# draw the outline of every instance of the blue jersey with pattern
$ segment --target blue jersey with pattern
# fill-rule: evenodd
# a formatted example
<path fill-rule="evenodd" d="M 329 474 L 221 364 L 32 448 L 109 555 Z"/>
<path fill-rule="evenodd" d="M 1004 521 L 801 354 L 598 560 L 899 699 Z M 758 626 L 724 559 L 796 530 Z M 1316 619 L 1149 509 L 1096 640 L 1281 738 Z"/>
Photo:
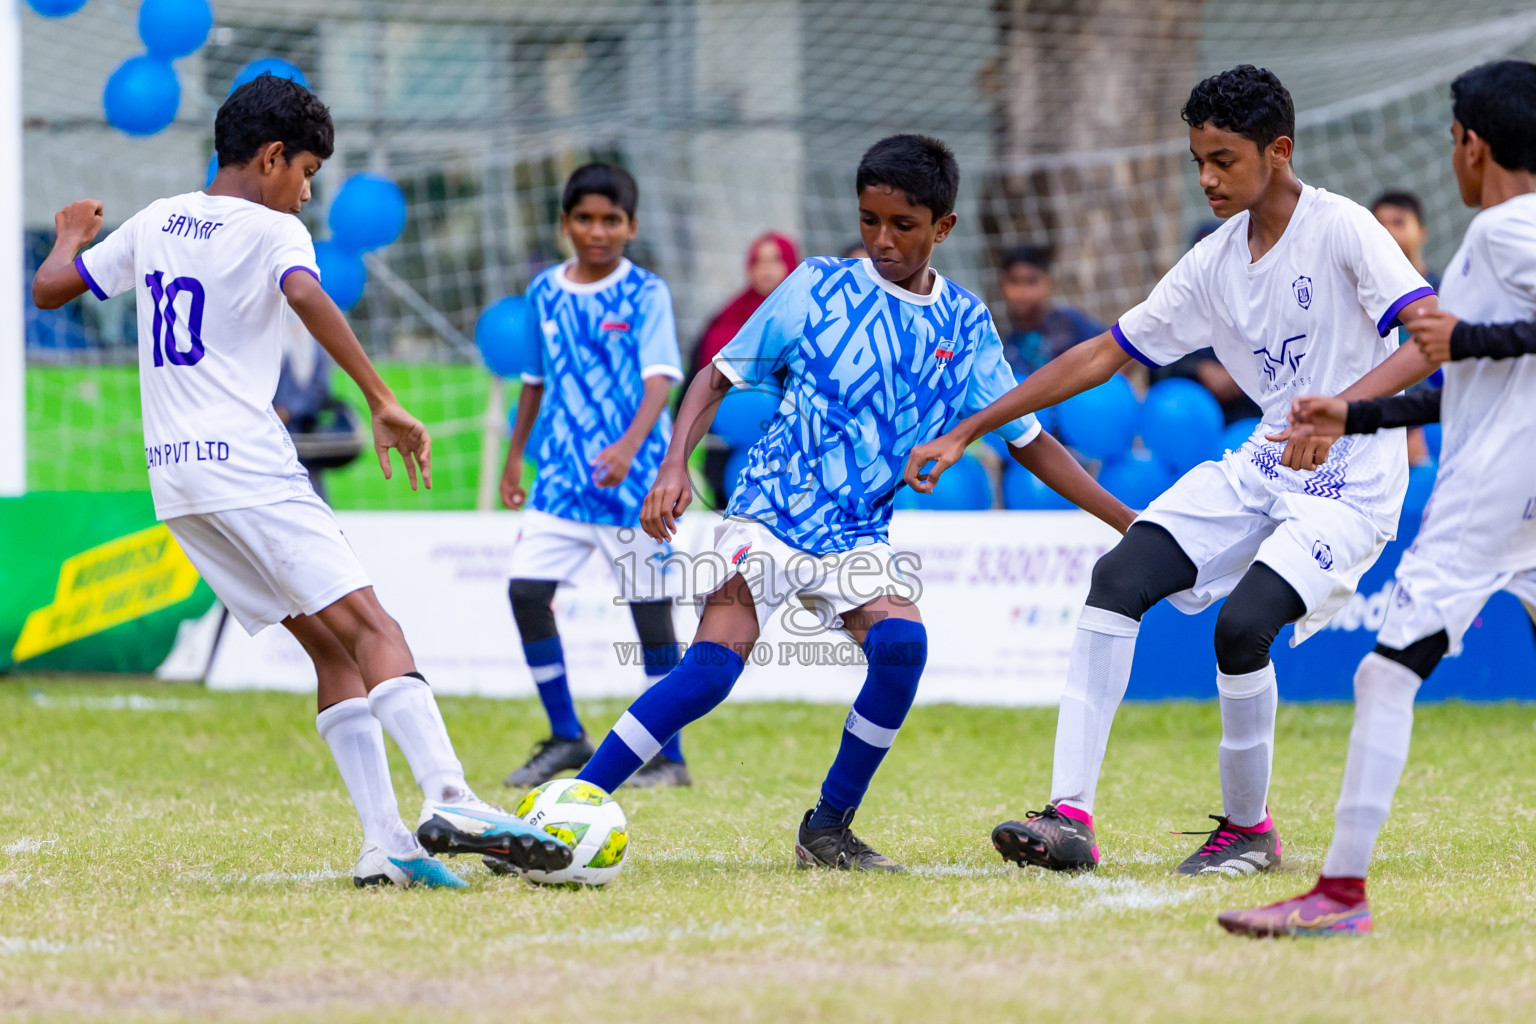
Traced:
<path fill-rule="evenodd" d="M 895 495 L 910 451 L 997 400 L 1016 384 L 989 312 L 981 299 L 937 275 L 931 293 L 917 296 L 883 280 L 868 260 L 815 258 L 805 261 L 776 289 L 713 362 L 737 387 L 783 387 L 783 398 L 764 436 L 751 446 L 746 468 L 728 506 L 728 514 L 757 519 L 792 547 L 815 554 L 834 553 L 886 540 Z M 1007 423 L 996 433 L 1015 444 L 1031 441 L 1040 429 L 1032 415 Z"/>
<path fill-rule="evenodd" d="M 610 276 L 588 285 L 569 281 L 565 264 L 544 271 L 535 278 L 527 291 L 537 343 L 538 365 L 522 375 L 525 382 L 545 384 L 539 420 L 543 438 L 537 453 L 538 471 L 527 507 L 574 521 L 617 526 L 638 527 L 641 502 L 652 483 L 671 436 L 671 418 L 665 410 L 636 453 L 625 481 L 607 489 L 594 484 L 592 459 L 626 432 L 640 408 L 646 377 L 662 375 L 681 381 L 683 374 L 670 293 L 659 277 L 624 260 Z"/>

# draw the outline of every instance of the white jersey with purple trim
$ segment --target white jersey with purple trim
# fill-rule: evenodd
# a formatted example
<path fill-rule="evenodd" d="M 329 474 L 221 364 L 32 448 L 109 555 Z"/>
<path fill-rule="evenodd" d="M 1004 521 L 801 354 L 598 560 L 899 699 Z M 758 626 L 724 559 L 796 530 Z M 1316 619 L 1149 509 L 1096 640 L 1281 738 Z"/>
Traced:
<path fill-rule="evenodd" d="M 271 406 L 280 371 L 284 335 L 296 318 L 280 288 L 285 277 L 296 270 L 319 278 L 311 236 L 298 218 L 243 199 L 194 192 L 153 202 L 74 261 L 91 291 L 101 300 L 134 289 L 137 301 L 139 365 L 146 462 L 156 513 L 160 519 L 263 505 L 313 493 L 306 473 L 297 462 L 292 440 Z"/>
<path fill-rule="evenodd" d="M 1443 441 L 1439 471 L 1424 529 L 1414 546 L 1437 560 L 1482 574 L 1536 569 L 1536 460 L 1530 449 L 1536 433 L 1536 355 L 1510 359 L 1459 360 L 1445 364 L 1442 405 Z M 1442 307 L 1463 320 L 1480 324 L 1536 320 L 1536 194 L 1524 194 L 1482 211 L 1474 218 L 1442 281 Z"/>
<path fill-rule="evenodd" d="M 1306 185 L 1281 239 L 1256 262 L 1248 247 L 1249 213 L 1239 213 L 1189 251 L 1156 286 L 1147 300 L 1123 315 L 1111 332 L 1126 352 L 1149 366 L 1162 366 L 1209 346 L 1245 394 L 1261 406 L 1264 421 L 1243 450 L 1279 490 L 1340 500 L 1371 518 L 1388 536 L 1394 535 L 1407 480 L 1405 431 L 1397 430 L 1341 439 L 1316 473 L 1291 470 L 1278 464 L 1284 447 L 1262 437 L 1285 426 L 1292 398 L 1305 394 L 1338 394 L 1387 358 L 1398 347 L 1393 329 L 1403 308 L 1434 292 L 1373 215 L 1353 201 Z"/>

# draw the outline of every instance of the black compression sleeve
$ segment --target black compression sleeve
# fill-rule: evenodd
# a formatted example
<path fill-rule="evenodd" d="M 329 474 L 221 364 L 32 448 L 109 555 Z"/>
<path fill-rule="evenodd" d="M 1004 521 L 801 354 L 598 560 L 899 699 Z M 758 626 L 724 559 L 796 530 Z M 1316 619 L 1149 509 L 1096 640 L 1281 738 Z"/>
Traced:
<path fill-rule="evenodd" d="M 1496 359 L 1512 358 L 1536 353 L 1536 322 L 1531 321 L 1500 324 L 1474 324 L 1463 321 L 1457 324 L 1451 334 L 1451 360 L 1487 358 Z"/>
<path fill-rule="evenodd" d="M 1442 388 L 1418 390 L 1402 395 L 1348 403 L 1344 433 L 1351 434 L 1373 433 L 1380 430 L 1440 422 Z"/>

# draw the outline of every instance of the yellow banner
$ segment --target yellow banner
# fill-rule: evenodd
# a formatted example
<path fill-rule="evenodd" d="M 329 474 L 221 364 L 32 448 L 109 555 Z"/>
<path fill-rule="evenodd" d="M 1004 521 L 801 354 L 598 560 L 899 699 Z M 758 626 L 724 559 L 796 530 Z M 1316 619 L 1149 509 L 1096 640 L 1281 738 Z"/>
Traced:
<path fill-rule="evenodd" d="M 19 662 L 190 598 L 200 576 L 163 523 L 105 543 L 68 558 L 62 563 L 54 601 L 29 615 L 12 651 L 12 658 Z"/>

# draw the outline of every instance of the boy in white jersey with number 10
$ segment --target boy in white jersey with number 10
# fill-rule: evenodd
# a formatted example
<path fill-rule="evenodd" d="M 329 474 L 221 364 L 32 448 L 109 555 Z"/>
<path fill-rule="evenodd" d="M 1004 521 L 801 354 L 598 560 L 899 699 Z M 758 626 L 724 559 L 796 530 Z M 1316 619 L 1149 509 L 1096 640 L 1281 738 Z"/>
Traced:
<path fill-rule="evenodd" d="M 1386 818 L 1409 751 L 1415 694 L 1443 657 L 1460 653 L 1465 634 L 1493 592 L 1512 592 L 1536 616 L 1536 464 L 1529 451 L 1536 420 L 1536 264 L 1536 65 L 1511 59 L 1473 68 L 1451 83 L 1453 165 L 1464 204 L 1479 210 L 1441 281 L 1443 311 L 1406 321 L 1417 345 L 1432 363 L 1444 362 L 1444 389 L 1361 402 L 1321 396 L 1300 397 L 1292 408 L 1298 434 L 1368 436 L 1383 428 L 1444 421 L 1440 470 L 1416 540 L 1402 558 L 1375 649 L 1359 664 L 1354 681 L 1356 707 L 1332 844 L 1316 887 L 1305 894 L 1268 906 L 1224 913 L 1218 919 L 1229 932 L 1257 937 L 1369 932 L 1373 923 L 1364 880 L 1379 829 Z"/>
<path fill-rule="evenodd" d="M 322 290 L 311 237 L 296 215 L 310 198 L 310 180 L 334 148 L 330 112 L 305 87 L 265 74 L 235 90 L 218 111 L 214 128 L 219 170 L 209 189 L 155 201 L 83 254 L 104 223 L 101 203 L 85 199 L 58 212 L 56 245 L 34 279 L 33 296 L 39 308 L 55 308 L 89 290 L 101 300 L 134 289 L 138 306 L 140 378 L 148 471 L 156 512 L 215 593 L 250 634 L 281 622 L 312 657 L 318 679 L 317 727 L 330 747 L 363 825 L 365 843 L 353 873 L 354 883 L 462 888 L 465 884 L 428 853 L 492 853 L 533 869 L 562 868 L 571 860 L 571 848 L 477 798 L 467 784 L 430 688 L 417 670 L 399 625 L 386 614 L 328 506 L 318 499 L 271 404 L 280 370 L 283 335 L 295 316 L 360 387 L 370 406 L 375 447 L 386 479 L 391 476 L 389 449 L 398 449 L 414 490 L 418 473 L 430 488 L 430 440 L 424 426 L 401 407 L 368 360 L 340 310 Z M 415 834 L 401 822 L 383 746 L 384 730 L 399 744 L 426 799 Z"/>
<path fill-rule="evenodd" d="M 1341 608 L 1395 531 L 1408 475 L 1403 431 L 1340 442 L 1277 443 L 1293 397 L 1310 391 L 1356 389 L 1362 398 L 1394 393 L 1430 372 L 1414 346 L 1396 349 L 1392 329 L 1398 318 L 1433 307 L 1435 295 L 1373 215 L 1353 202 L 1301 183 L 1290 166 L 1295 113 L 1290 95 L 1272 73 L 1245 64 L 1198 83 L 1182 112 L 1211 212 L 1227 221 L 1182 258 L 1145 300 L 1104 334 L 1067 351 L 998 402 L 910 455 L 906 479 L 926 491 L 969 441 L 997 424 L 1048 407 L 1106 380 L 1132 358 L 1156 367 L 1209 345 L 1240 387 L 1264 409 L 1264 422 L 1238 451 L 1194 468 L 1145 510 L 1120 544 L 1097 562 L 1074 644 L 1059 715 L 1051 798 L 1044 810 L 996 827 L 992 842 L 1007 860 L 1061 871 L 1094 868 L 1099 856 L 1092 820 L 1096 787 L 1114 713 L 1126 693 L 1141 616 L 1167 597 L 1182 611 L 1194 613 L 1226 596 L 1214 629 L 1223 735 L 1218 758 L 1224 808 L 1207 840 L 1177 868 L 1181 874 L 1249 874 L 1278 866 L 1282 846 L 1267 806 L 1278 695 L 1269 647 L 1284 624 L 1296 622 L 1296 643 L 1306 639 Z"/>

